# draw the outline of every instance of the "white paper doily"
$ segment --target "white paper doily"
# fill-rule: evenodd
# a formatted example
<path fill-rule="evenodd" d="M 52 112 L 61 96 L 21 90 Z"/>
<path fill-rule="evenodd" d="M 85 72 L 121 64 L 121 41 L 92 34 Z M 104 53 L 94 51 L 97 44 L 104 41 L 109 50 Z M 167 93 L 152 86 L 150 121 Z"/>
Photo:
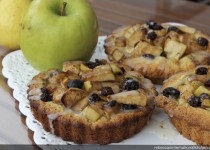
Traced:
<path fill-rule="evenodd" d="M 54 145 L 60 144 L 64 145 L 69 144 L 75 144 L 70 141 L 64 141 L 60 138 L 45 131 L 37 120 L 35 120 L 30 110 L 29 102 L 27 99 L 27 85 L 34 75 L 38 74 L 40 72 L 34 69 L 27 61 L 23 55 L 22 51 L 20 50 L 11 53 L 4 57 L 2 64 L 3 64 L 3 68 L 2 72 L 5 77 L 8 78 L 8 85 L 14 90 L 13 93 L 14 98 L 19 101 L 19 108 L 22 114 L 26 115 L 26 123 L 28 127 L 34 132 L 34 139 L 35 143 L 39 145 L 44 144 L 42 145 L 50 144 Z M 166 114 L 162 110 L 156 109 L 148 125 L 139 133 L 133 137 L 116 144 L 137 145 L 179 145 L 194 145 L 194 143 L 182 137 L 175 129 L 171 124 Z M 103 45 L 105 36 L 99 37 L 99 41 L 94 54 L 91 60 L 100 59 L 108 59 L 104 51 Z"/>

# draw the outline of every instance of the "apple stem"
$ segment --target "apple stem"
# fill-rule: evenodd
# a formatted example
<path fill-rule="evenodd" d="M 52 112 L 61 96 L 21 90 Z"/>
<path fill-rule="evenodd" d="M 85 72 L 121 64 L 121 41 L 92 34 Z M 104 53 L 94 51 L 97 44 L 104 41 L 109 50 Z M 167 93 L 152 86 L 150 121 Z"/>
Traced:
<path fill-rule="evenodd" d="M 67 3 L 68 2 L 63 2 L 61 9 L 61 16 L 65 16 L 65 10 Z"/>

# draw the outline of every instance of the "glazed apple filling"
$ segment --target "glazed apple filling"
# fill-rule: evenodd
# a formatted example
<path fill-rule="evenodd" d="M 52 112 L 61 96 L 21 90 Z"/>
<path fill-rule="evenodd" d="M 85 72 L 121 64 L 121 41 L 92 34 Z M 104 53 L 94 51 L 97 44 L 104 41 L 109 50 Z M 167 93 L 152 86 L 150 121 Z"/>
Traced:
<path fill-rule="evenodd" d="M 127 26 L 122 28 L 115 31 L 106 39 L 105 44 L 105 48 L 110 60 L 114 61 L 121 62 L 136 70 L 141 70 L 142 68 L 140 64 L 144 64 L 143 68 L 152 68 L 156 64 L 162 64 L 156 66 L 157 69 L 163 71 L 170 70 L 169 72 L 175 73 L 181 70 L 186 70 L 190 68 L 194 68 L 198 64 L 208 64 L 210 56 L 210 46 L 208 36 L 198 31 L 193 28 L 185 26 L 180 26 L 162 25 L 157 23 L 153 21 L 148 21 L 147 23 L 142 25 L 138 24 L 131 26 Z M 146 69 L 142 71 L 145 73 Z"/>
<path fill-rule="evenodd" d="M 142 25 L 138 24 L 131 26 L 122 27 L 122 28 L 115 31 L 105 40 L 106 53 L 111 54 L 110 57 L 111 60 L 120 61 L 126 58 L 132 58 L 142 56 L 147 57 L 153 59 L 160 56 L 165 57 L 169 59 L 179 60 L 191 52 L 195 52 L 199 50 L 210 51 L 208 36 L 198 31 L 193 28 L 185 26 L 181 26 L 161 25 L 153 21 L 148 21 L 147 23 Z M 148 53 L 150 55 L 144 55 Z"/>
<path fill-rule="evenodd" d="M 143 77 L 140 73 L 130 70 L 123 66 L 113 63 L 108 63 L 104 60 L 96 60 L 96 62 L 88 62 L 86 63 L 78 61 L 72 62 L 66 62 L 63 66 L 63 71 L 53 69 L 39 74 L 40 75 L 35 76 L 29 84 L 28 95 L 28 100 L 41 100 L 47 102 L 54 103 L 64 107 L 65 112 L 70 112 L 80 116 L 84 116 L 88 120 L 94 122 L 100 120 L 108 120 L 117 114 L 122 113 L 133 111 L 140 109 L 144 109 L 147 104 L 147 100 L 153 99 L 156 94 L 155 88 L 151 82 L 151 81 Z"/>
<path fill-rule="evenodd" d="M 200 66 L 202 67 L 198 67 L 195 71 L 190 71 L 186 73 L 180 75 L 179 79 L 172 82 L 169 82 L 173 80 L 173 76 L 171 79 L 167 79 L 170 80 L 166 84 L 162 90 L 162 94 L 167 97 L 171 98 L 176 99 L 179 105 L 188 105 L 194 107 L 199 107 L 205 109 L 210 109 L 210 71 L 209 67 L 205 66 Z"/>

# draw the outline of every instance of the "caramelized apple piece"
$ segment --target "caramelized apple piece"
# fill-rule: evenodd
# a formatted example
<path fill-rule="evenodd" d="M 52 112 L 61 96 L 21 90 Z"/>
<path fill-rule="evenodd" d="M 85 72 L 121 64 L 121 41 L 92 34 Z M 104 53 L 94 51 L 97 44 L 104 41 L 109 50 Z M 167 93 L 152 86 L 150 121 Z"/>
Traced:
<path fill-rule="evenodd" d="M 125 28 L 124 33 L 124 37 L 125 35 L 126 39 L 130 38 L 132 34 L 136 31 L 140 29 L 141 25 L 140 27 L 140 24 L 135 24 L 137 25 L 130 26 L 129 28 Z"/>
<path fill-rule="evenodd" d="M 64 78 L 68 78 L 68 73 L 66 72 L 61 71 L 57 71 L 53 73 L 57 75 L 53 75 L 53 74 L 52 72 L 50 79 L 49 77 L 48 82 L 53 83 L 60 83 L 64 80 L 66 79 Z M 57 72 L 59 73 L 56 73 Z"/>
<path fill-rule="evenodd" d="M 128 39 L 127 42 L 128 47 L 133 47 L 141 40 L 145 37 L 145 31 L 140 29 L 140 30 L 135 31 Z"/>
<path fill-rule="evenodd" d="M 209 52 L 205 51 L 196 51 L 198 52 L 191 53 L 191 57 L 192 56 L 194 61 L 198 64 L 209 64 L 210 62 L 210 56 Z"/>
<path fill-rule="evenodd" d="M 127 91 L 123 92 L 108 96 L 108 101 L 116 100 L 119 103 L 128 104 L 133 105 L 146 106 L 147 98 L 147 97 L 144 91 L 142 90 L 138 90 L 140 91 Z"/>
<path fill-rule="evenodd" d="M 99 90 L 102 88 L 102 83 L 100 82 L 89 81 L 85 81 L 84 84 L 85 90 L 89 92 L 91 92 Z"/>
<path fill-rule="evenodd" d="M 183 98 L 179 98 L 178 100 L 178 104 L 180 105 L 184 105 L 182 104 L 186 105 L 186 101 L 184 96 Z M 186 97 L 189 98 L 190 98 L 190 96 Z"/>
<path fill-rule="evenodd" d="M 102 82 L 101 85 L 102 83 L 102 87 L 111 87 L 114 93 L 118 93 L 120 90 L 120 83 L 116 82 Z"/>
<path fill-rule="evenodd" d="M 67 61 L 69 62 L 65 62 L 63 65 L 63 71 L 65 72 L 69 71 L 75 73 L 75 74 L 79 74 L 80 70 L 80 64 L 84 62 L 80 61 Z"/>
<path fill-rule="evenodd" d="M 156 56 L 159 56 L 162 52 L 163 51 L 162 48 L 150 45 L 150 44 L 146 42 L 140 41 L 137 46 L 136 46 L 134 50 L 131 54 L 131 57 L 136 57 L 140 56 L 144 54 L 152 54 Z"/>
<path fill-rule="evenodd" d="M 196 89 L 202 85 L 202 82 L 198 81 L 193 81 L 189 84 L 195 89 Z"/>
<path fill-rule="evenodd" d="M 89 70 L 93 70 L 91 69 L 85 65 L 84 64 L 80 64 L 80 70 L 82 71 Z"/>
<path fill-rule="evenodd" d="M 202 108 L 210 108 L 210 100 L 208 99 L 203 99 L 201 105 Z"/>
<path fill-rule="evenodd" d="M 89 106 L 98 113 L 101 115 L 99 116 L 103 116 L 104 115 L 104 111 L 102 110 L 104 102 L 104 100 L 103 102 L 102 100 L 97 102 L 91 103 L 90 102 Z"/>
<path fill-rule="evenodd" d="M 91 81 L 86 81 L 85 80 L 84 85 L 86 91 L 90 91 L 91 87 L 92 89 L 92 85 Z"/>
<path fill-rule="evenodd" d="M 53 93 L 53 102 L 57 103 L 61 103 L 61 99 L 66 91 L 66 89 L 62 88 L 57 88 Z"/>
<path fill-rule="evenodd" d="M 101 115 L 89 106 L 88 106 L 82 111 L 82 115 L 83 115 L 89 120 L 93 121 L 93 122 L 97 121 L 100 117 Z"/>
<path fill-rule="evenodd" d="M 106 43 L 106 45 L 103 46 L 106 47 L 105 52 L 105 53 L 110 55 L 113 54 L 114 51 L 116 50 L 116 47 L 114 46 L 109 45 L 109 43 Z M 108 45 L 109 45 L 109 46 Z"/>
<path fill-rule="evenodd" d="M 125 57 L 123 52 L 118 50 L 114 50 L 113 55 L 112 53 L 112 58 L 113 56 L 114 60 L 119 61 L 123 59 Z"/>
<path fill-rule="evenodd" d="M 123 37 L 118 37 L 117 39 L 116 37 L 115 45 L 118 47 L 125 47 L 126 45 L 126 39 Z"/>
<path fill-rule="evenodd" d="M 81 75 L 83 80 L 88 81 L 111 81 L 115 80 L 115 78 L 114 74 L 113 74 L 110 66 L 108 65 L 102 65 L 104 66 L 99 66 L 93 69 L 94 70 L 89 70 L 83 71 Z"/>
<path fill-rule="evenodd" d="M 161 37 L 165 35 L 166 34 L 166 30 L 164 28 L 160 30 L 156 30 L 155 32 L 159 38 L 160 37 Z"/>
<path fill-rule="evenodd" d="M 189 68 L 195 68 L 195 64 L 191 56 L 189 55 L 187 56 L 186 56 L 180 59 L 180 66 L 181 70 L 187 70 Z"/>
<path fill-rule="evenodd" d="M 86 81 L 85 83 L 84 81 L 84 86 L 86 91 L 91 92 L 100 90 L 104 87 L 111 87 L 114 92 L 114 93 L 118 93 L 120 90 L 120 86 L 119 88 L 120 84 L 117 82 L 98 82 L 90 81 Z"/>
<path fill-rule="evenodd" d="M 143 75 L 140 73 L 136 71 L 127 71 L 125 75 L 125 78 L 132 78 L 137 80 L 144 79 Z"/>
<path fill-rule="evenodd" d="M 80 100 L 89 94 L 85 91 L 77 88 L 72 88 L 70 89 L 64 93 L 64 94 L 61 100 L 63 104 L 67 107 L 71 107 L 70 108 Z"/>
<path fill-rule="evenodd" d="M 84 98 L 75 104 L 72 108 L 72 110 L 76 111 L 77 112 L 81 112 L 88 104 L 88 97 L 86 97 Z"/>
<path fill-rule="evenodd" d="M 203 93 L 207 93 L 206 94 L 210 95 L 210 90 L 203 86 L 199 86 L 194 92 L 195 96 L 199 96 Z"/>
<path fill-rule="evenodd" d="M 116 65 L 118 64 L 113 63 L 108 64 L 110 65 L 111 69 L 114 74 L 122 74 L 123 73 L 121 69 Z"/>
<path fill-rule="evenodd" d="M 187 47 L 185 47 L 187 46 L 183 44 L 173 40 L 167 40 L 164 47 L 164 51 L 166 52 L 168 58 L 173 58 L 179 60 L 177 59 L 181 58 L 185 51 Z"/>
<path fill-rule="evenodd" d="M 196 29 L 195 31 L 195 28 L 193 28 L 186 26 L 179 26 L 178 28 L 182 31 L 186 33 L 191 33 L 191 34 L 195 33 Z"/>

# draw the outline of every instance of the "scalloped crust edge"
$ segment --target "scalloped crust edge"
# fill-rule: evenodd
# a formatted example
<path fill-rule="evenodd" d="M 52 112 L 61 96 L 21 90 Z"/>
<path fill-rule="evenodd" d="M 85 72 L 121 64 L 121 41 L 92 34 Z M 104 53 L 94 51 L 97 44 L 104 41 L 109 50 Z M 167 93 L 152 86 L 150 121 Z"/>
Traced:
<path fill-rule="evenodd" d="M 48 116 L 50 114 L 55 114 L 63 111 L 63 107 L 57 107 L 57 104 L 50 103 L 46 103 L 39 100 L 40 101 L 30 101 L 31 110 L 34 116 L 42 125 L 45 130 L 52 133 L 66 141 L 72 141 L 79 144 L 99 144 L 103 145 L 111 143 L 117 143 L 134 135 L 141 131 L 143 127 L 147 124 L 150 119 L 152 114 L 155 107 L 154 100 L 150 100 L 145 108 L 147 109 L 139 109 L 138 111 L 130 112 L 125 114 L 119 115 L 113 119 L 109 121 L 100 121 L 96 123 L 90 123 L 85 119 L 81 117 L 76 117 L 75 115 L 67 114 L 56 117 L 53 121 L 49 121 Z"/>
<path fill-rule="evenodd" d="M 205 110 L 198 108 L 193 108 L 193 107 L 177 105 L 176 101 L 172 99 L 167 98 L 163 96 L 159 96 L 155 99 L 156 105 L 156 106 L 161 108 L 167 113 L 170 118 L 171 123 L 172 123 L 179 132 L 181 134 L 188 139 L 195 142 L 200 145 L 210 146 L 210 127 L 208 123 L 210 122 L 210 113 Z M 204 122 L 206 118 L 206 122 L 204 124 Z M 201 116 L 199 115 L 204 114 Z"/>

